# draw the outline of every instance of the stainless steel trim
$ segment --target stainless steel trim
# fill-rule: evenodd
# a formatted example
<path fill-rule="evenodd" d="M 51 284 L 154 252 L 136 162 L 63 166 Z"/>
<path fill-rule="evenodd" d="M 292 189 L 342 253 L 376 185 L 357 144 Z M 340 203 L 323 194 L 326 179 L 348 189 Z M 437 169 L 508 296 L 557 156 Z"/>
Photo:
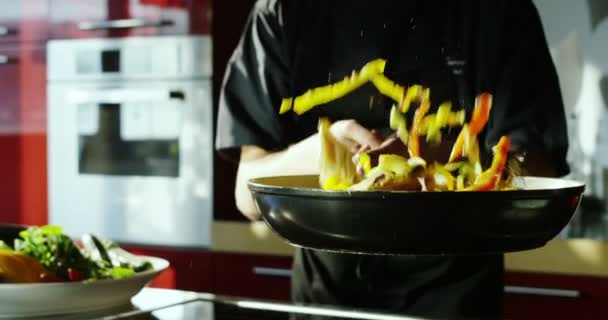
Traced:
<path fill-rule="evenodd" d="M 342 309 L 335 307 L 330 308 L 318 306 L 294 305 L 283 303 L 266 302 L 253 300 L 240 300 L 223 297 L 221 301 L 224 303 L 232 304 L 242 308 L 258 310 L 266 312 L 271 311 L 289 313 L 294 313 L 306 315 L 306 317 L 316 318 L 315 316 L 336 318 L 374 320 L 423 320 L 422 318 L 382 313 L 378 313 L 366 311 Z"/>
<path fill-rule="evenodd" d="M 277 277 L 282 277 L 287 278 L 291 277 L 292 273 L 291 269 L 274 268 L 268 267 L 254 267 L 252 272 L 256 275 L 270 276 Z"/>
<path fill-rule="evenodd" d="M 9 34 L 9 30 L 8 27 L 2 26 L 0 26 L 0 36 L 4 36 Z"/>
<path fill-rule="evenodd" d="M 88 89 L 84 90 L 73 90 L 68 93 L 68 101 L 73 104 L 96 103 L 119 103 L 143 101 L 167 101 L 175 99 L 180 100 L 185 100 L 185 94 L 180 90 L 171 90 L 171 88 L 167 88 L 167 90 L 130 88 L 113 88 L 111 89 L 102 89 L 92 90 Z M 181 97 L 176 97 L 174 92 L 181 93 Z"/>
<path fill-rule="evenodd" d="M 545 296 L 552 297 L 575 298 L 581 297 L 581 292 L 578 290 L 561 289 L 547 288 L 530 287 L 516 286 L 504 286 L 504 292 L 510 294 L 533 295 Z"/>
<path fill-rule="evenodd" d="M 170 26 L 175 25 L 173 21 L 164 19 L 156 20 L 130 19 L 118 19 L 114 20 L 91 22 L 82 22 L 78 24 L 78 29 L 85 31 L 98 30 L 121 29 L 132 28 L 153 27 L 157 27 Z"/>

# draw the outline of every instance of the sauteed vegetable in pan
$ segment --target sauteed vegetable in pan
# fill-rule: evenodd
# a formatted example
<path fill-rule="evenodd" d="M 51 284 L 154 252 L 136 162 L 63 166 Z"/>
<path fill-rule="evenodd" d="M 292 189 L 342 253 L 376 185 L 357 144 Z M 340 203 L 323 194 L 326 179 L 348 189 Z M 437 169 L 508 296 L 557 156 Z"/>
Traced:
<path fill-rule="evenodd" d="M 320 185 L 327 190 L 405 190 L 428 191 L 483 191 L 512 189 L 510 183 L 514 172 L 508 168 L 507 163 L 510 141 L 507 136 L 502 136 L 493 149 L 493 160 L 483 169 L 480 154 L 478 136 L 488 122 L 492 104 L 492 95 L 488 93 L 478 94 L 469 122 L 465 124 L 465 110 L 453 110 L 451 102 L 443 102 L 436 109 L 436 113 L 430 113 L 432 105 L 430 89 L 419 85 L 413 85 L 406 88 L 387 78 L 384 74 L 385 60 L 378 59 L 368 63 L 358 72 L 354 72 L 350 77 L 336 83 L 312 89 L 297 97 L 283 99 L 279 113 L 285 113 L 293 110 L 296 114 L 302 114 L 318 106 L 340 98 L 370 82 L 383 94 L 395 101 L 390 113 L 389 125 L 394 134 L 387 137 L 383 145 L 391 145 L 391 152 L 372 152 L 364 148 L 353 153 L 337 142 L 329 131 L 331 124 L 329 119 L 322 118 L 319 122 L 319 132 L 321 139 L 321 162 Z M 426 161 L 421 151 L 421 138 L 425 137 L 427 143 L 438 146 L 442 141 L 442 128 L 453 128 L 460 127 L 460 133 L 453 144 L 447 163 L 432 162 Z M 405 114 L 413 105 L 417 106 L 409 129 Z"/>

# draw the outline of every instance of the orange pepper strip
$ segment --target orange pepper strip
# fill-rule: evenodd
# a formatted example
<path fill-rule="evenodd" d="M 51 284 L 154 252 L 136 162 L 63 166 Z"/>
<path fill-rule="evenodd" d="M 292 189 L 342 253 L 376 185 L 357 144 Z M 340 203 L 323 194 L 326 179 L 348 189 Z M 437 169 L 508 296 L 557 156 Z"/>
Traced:
<path fill-rule="evenodd" d="M 416 111 L 414 117 L 412 126 L 410 130 L 410 134 L 408 140 L 408 147 L 409 153 L 411 157 L 420 157 L 420 141 L 419 143 L 420 128 L 425 115 L 427 114 L 429 110 L 431 105 L 430 95 L 430 91 L 427 87 L 424 91 L 422 95 L 422 101 L 420 107 Z"/>
<path fill-rule="evenodd" d="M 483 129 L 486 125 L 489 119 L 490 112 L 492 105 L 492 95 L 488 93 L 482 93 L 476 98 L 475 105 L 472 116 L 470 122 L 470 135 L 474 136 L 478 135 Z"/>
<path fill-rule="evenodd" d="M 449 162 L 453 162 L 463 157 L 472 157 L 471 161 L 476 162 L 478 161 L 479 156 L 477 136 L 483 129 L 486 125 L 489 119 L 489 116 L 492 105 L 492 95 L 488 93 L 482 93 L 476 98 L 475 105 L 469 125 L 464 125 L 462 130 L 456 140 L 449 158 Z"/>
<path fill-rule="evenodd" d="M 480 175 L 479 178 L 483 178 L 480 180 L 483 180 L 467 188 L 463 189 L 463 191 L 489 191 L 493 189 L 495 185 L 497 177 L 497 175 L 493 174 L 491 175 Z"/>
<path fill-rule="evenodd" d="M 506 136 L 502 136 L 497 145 L 493 148 L 494 154 L 492 164 L 489 169 L 477 177 L 475 183 L 469 187 L 462 190 L 466 191 L 486 191 L 495 189 L 499 183 L 507 163 L 508 152 L 510 147 L 510 139 Z"/>
<path fill-rule="evenodd" d="M 455 142 L 454 143 L 452 150 L 450 154 L 448 162 L 454 162 L 463 157 L 465 142 L 469 133 L 469 128 L 467 124 L 465 124 L 459 134 Z"/>

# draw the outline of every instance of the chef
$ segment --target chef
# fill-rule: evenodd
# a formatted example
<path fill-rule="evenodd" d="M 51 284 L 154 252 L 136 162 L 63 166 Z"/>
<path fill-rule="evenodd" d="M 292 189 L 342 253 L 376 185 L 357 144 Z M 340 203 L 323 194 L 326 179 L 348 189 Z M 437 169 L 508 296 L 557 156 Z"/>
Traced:
<path fill-rule="evenodd" d="M 252 221 L 260 218 L 246 184 L 249 179 L 264 176 L 300 174 L 318 174 L 319 137 L 316 132 L 319 117 L 328 117 L 333 123 L 331 132 L 337 140 L 354 150 L 361 146 L 377 147 L 383 140 L 370 129 L 387 127 L 391 102 L 379 95 L 371 85 L 300 116 L 290 113 L 278 115 L 281 98 L 299 95 L 308 89 L 341 80 L 369 61 L 379 58 L 387 60 L 385 75 L 403 85 L 420 84 L 431 89 L 433 102 L 452 101 L 456 107 L 470 111 L 477 94 L 486 90 L 494 95 L 494 102 L 488 126 L 481 134 L 480 143 L 487 154 L 502 135 L 509 135 L 513 150 L 524 155 L 524 163 L 530 174 L 561 176 L 570 170 L 565 160 L 568 146 L 563 106 L 557 78 L 537 11 L 531 0 L 452 0 L 374 0 L 259 0 L 254 7 L 240 41 L 229 62 L 221 93 L 217 126 L 216 148 L 239 161 L 235 193 L 238 209 Z M 327 304 L 436 318 L 462 318 L 485 319 L 500 318 L 502 313 L 503 254 L 468 256 L 374 256 L 323 252 L 297 248 L 295 254 L 292 282 L 292 297 L 297 303 Z"/>

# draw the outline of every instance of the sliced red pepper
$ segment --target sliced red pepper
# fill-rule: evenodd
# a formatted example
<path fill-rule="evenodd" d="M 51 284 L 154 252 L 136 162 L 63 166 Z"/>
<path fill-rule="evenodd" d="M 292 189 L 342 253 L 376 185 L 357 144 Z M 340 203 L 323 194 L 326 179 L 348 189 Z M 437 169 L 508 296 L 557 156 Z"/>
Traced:
<path fill-rule="evenodd" d="M 82 272 L 79 271 L 72 268 L 68 268 L 67 272 L 68 274 L 68 280 L 71 281 L 80 281 L 84 280 L 84 276 Z"/>
<path fill-rule="evenodd" d="M 494 155 L 491 167 L 476 178 L 475 183 L 471 186 L 463 190 L 467 191 L 483 191 L 494 190 L 499 184 L 501 178 L 506 165 L 510 143 L 510 139 L 506 136 L 502 136 L 497 145 L 493 149 Z"/>
<path fill-rule="evenodd" d="M 506 136 L 502 136 L 499 141 L 497 145 L 493 149 L 494 155 L 492 163 L 490 169 L 499 174 L 502 174 L 506 166 L 507 159 L 510 146 L 510 139 Z"/>
<path fill-rule="evenodd" d="M 463 189 L 465 191 L 489 191 L 493 189 L 495 185 L 497 176 L 494 174 L 485 177 L 479 181 L 467 188 Z"/>
<path fill-rule="evenodd" d="M 473 136 L 477 136 L 483 129 L 486 125 L 489 119 L 490 112 L 492 105 L 492 95 L 488 93 L 482 93 L 476 98 L 475 105 L 472 116 L 470 122 L 470 134 Z"/>

